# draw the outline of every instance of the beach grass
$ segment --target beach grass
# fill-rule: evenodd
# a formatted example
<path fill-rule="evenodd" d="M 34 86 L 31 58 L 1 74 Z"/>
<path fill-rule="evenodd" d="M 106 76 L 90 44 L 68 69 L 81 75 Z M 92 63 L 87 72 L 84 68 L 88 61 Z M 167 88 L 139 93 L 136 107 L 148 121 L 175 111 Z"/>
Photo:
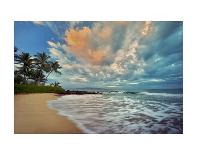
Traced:
<path fill-rule="evenodd" d="M 54 86 L 46 86 L 42 85 L 26 84 L 16 84 L 14 87 L 14 92 L 15 94 L 24 93 L 54 93 L 61 94 L 65 93 L 65 90 L 63 88 Z"/>

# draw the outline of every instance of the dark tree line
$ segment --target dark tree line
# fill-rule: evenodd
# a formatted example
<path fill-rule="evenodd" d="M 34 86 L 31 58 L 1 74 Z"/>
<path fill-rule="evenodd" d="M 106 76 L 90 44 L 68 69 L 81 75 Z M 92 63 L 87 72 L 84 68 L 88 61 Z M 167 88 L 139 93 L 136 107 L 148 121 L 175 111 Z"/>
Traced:
<path fill-rule="evenodd" d="M 19 51 L 18 48 L 14 47 L 14 60 L 15 64 L 18 64 L 14 73 L 14 80 L 16 84 L 24 84 L 33 83 L 37 85 L 44 84 L 45 84 L 47 80 L 51 73 L 55 72 L 56 73 L 61 74 L 61 72 L 59 71 L 62 67 L 59 65 L 58 61 L 55 61 L 51 60 L 50 56 L 48 56 L 45 52 L 39 53 L 33 56 L 32 56 L 28 53 L 23 52 L 19 53 L 17 52 Z M 53 84 L 56 85 L 57 85 L 57 83 Z"/>

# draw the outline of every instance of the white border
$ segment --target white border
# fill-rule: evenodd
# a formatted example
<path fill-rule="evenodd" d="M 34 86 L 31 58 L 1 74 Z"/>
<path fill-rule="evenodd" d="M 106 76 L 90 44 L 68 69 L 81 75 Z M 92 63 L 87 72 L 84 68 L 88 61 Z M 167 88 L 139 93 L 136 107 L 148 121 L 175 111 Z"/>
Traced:
<path fill-rule="evenodd" d="M 118 154 L 122 155 L 127 154 L 149 154 L 153 155 L 180 154 L 197 154 L 195 146 L 197 128 L 196 123 L 197 106 L 196 97 L 196 83 L 197 77 L 196 71 L 197 53 L 196 44 L 197 24 L 194 10 L 196 5 L 194 1 L 167 0 L 163 1 L 153 0 L 140 0 L 136 1 L 116 0 L 112 1 L 102 0 L 97 1 L 89 0 L 78 1 L 74 0 L 69 1 L 61 0 L 50 1 L 40 0 L 19 0 L 15 1 L 7 0 L 0 0 L 0 68 L 0 129 L 0 154 L 15 154 L 26 155 L 45 154 L 49 155 L 56 154 L 81 154 L 90 155 L 94 154 L 98 155 L 105 154 Z M 74 20 L 147 20 L 184 20 L 184 135 L 52 135 L 13 135 L 14 118 L 13 87 L 13 70 L 14 72 L 13 61 L 14 31 L 13 22 L 19 20 L 46 20 L 44 21 L 61 20 L 65 21 Z"/>

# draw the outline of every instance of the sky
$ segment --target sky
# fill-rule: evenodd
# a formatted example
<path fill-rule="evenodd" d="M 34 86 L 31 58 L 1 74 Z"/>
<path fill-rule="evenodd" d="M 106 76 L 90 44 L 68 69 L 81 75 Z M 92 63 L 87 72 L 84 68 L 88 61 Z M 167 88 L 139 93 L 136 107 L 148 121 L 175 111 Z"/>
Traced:
<path fill-rule="evenodd" d="M 14 39 L 15 45 L 19 50 L 19 52 L 29 52 L 32 56 L 39 52 L 46 52 L 53 59 L 58 61 L 62 67 L 61 71 L 63 75 L 54 74 L 50 74 L 48 83 L 58 81 L 65 89 L 86 88 L 99 88 L 121 90 L 167 89 L 182 88 L 183 86 L 183 22 L 177 21 L 91 21 L 78 21 L 62 22 L 33 21 L 26 22 L 15 22 L 15 35 Z"/>

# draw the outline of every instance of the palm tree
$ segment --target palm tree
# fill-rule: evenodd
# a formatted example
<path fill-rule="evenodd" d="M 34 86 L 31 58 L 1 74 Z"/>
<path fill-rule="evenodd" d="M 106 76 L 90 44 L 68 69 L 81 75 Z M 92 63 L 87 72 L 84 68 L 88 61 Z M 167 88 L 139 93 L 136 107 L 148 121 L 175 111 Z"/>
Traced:
<path fill-rule="evenodd" d="M 32 68 L 33 60 L 30 55 L 29 53 L 23 53 L 23 52 L 17 56 L 17 61 L 16 59 L 17 64 L 20 64 L 21 66 L 16 68 L 18 68 L 18 74 L 19 72 L 22 76 L 23 74 L 24 82 L 25 84 L 27 81 L 27 77 L 29 76 L 30 72 L 30 71 Z"/>
<path fill-rule="evenodd" d="M 48 72 L 49 70 L 49 62 L 50 56 L 47 56 L 45 52 L 41 52 L 43 53 L 38 53 L 38 54 L 34 56 L 37 58 L 34 59 L 35 63 L 38 67 L 38 69 L 43 71 Z"/>
<path fill-rule="evenodd" d="M 39 85 L 42 81 L 44 83 L 46 82 L 49 75 L 53 72 L 60 74 L 62 73 L 58 70 L 62 68 L 59 64 L 58 61 L 52 62 L 54 61 L 50 61 L 50 56 L 43 52 L 36 55 L 35 56 L 33 59 L 29 53 L 23 53 L 22 51 L 22 53 L 18 55 L 16 53 L 15 58 L 15 62 L 18 64 L 21 64 L 16 68 L 18 69 L 15 73 L 15 81 L 18 83 L 25 83 L 30 79 L 34 80 L 35 84 Z M 18 48 L 14 47 L 14 50 L 15 54 L 18 50 Z M 58 86 L 58 83 L 54 84 Z"/>
<path fill-rule="evenodd" d="M 30 72 L 30 79 L 34 80 L 35 84 L 39 85 L 42 81 L 44 84 L 46 80 L 45 76 L 41 70 L 36 69 L 32 69 Z"/>
<path fill-rule="evenodd" d="M 14 71 L 14 83 L 17 84 L 25 83 L 24 77 L 21 75 L 19 71 Z"/>
<path fill-rule="evenodd" d="M 58 84 L 61 84 L 58 82 L 54 82 L 56 83 L 51 83 L 50 86 L 57 87 L 62 87 Z"/>
<path fill-rule="evenodd" d="M 34 67 L 38 70 L 35 72 L 33 72 L 37 75 L 35 76 L 36 78 L 36 83 L 39 84 L 41 83 L 39 82 L 45 82 L 46 80 L 47 79 L 43 77 L 45 77 L 44 72 L 48 73 L 50 70 L 50 64 L 49 62 L 50 56 L 47 56 L 46 53 L 42 52 L 43 53 L 37 53 L 39 54 L 35 55 L 36 58 L 34 60 L 36 67 Z"/>
<path fill-rule="evenodd" d="M 59 65 L 58 61 L 54 61 L 56 62 L 50 62 L 50 65 L 49 70 L 50 68 L 48 75 L 46 76 L 46 80 L 47 79 L 49 75 L 53 72 L 60 74 L 62 73 L 57 69 L 59 69 L 63 68 Z"/>

